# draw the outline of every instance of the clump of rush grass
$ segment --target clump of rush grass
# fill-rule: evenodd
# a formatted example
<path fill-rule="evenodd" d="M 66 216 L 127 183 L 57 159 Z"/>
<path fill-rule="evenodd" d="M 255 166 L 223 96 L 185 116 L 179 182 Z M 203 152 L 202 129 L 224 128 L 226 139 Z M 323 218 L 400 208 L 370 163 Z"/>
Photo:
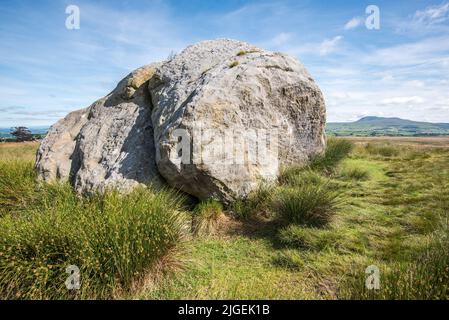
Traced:
<path fill-rule="evenodd" d="M 387 144 L 386 144 L 366 143 L 365 149 L 368 153 L 372 155 L 376 155 L 384 157 L 392 157 L 397 156 L 399 155 L 399 151 L 397 147 L 392 146 L 388 144 Z"/>
<path fill-rule="evenodd" d="M 41 190 L 39 203 L 23 210 L 20 214 L 3 216 L 0 221 L 0 296 L 6 299 L 73 299 L 111 298 L 118 292 L 126 292 L 162 259 L 178 248 L 185 234 L 185 215 L 181 209 L 181 198 L 169 191 L 156 191 L 146 188 L 138 188 L 126 196 L 113 191 L 95 195 L 89 198 L 82 198 L 75 194 L 68 184 L 44 185 Z M 68 290 L 65 285 L 68 275 L 65 268 L 75 264 L 80 270 L 81 286 L 79 290 Z"/>
<path fill-rule="evenodd" d="M 272 183 L 262 182 L 259 186 L 244 199 L 238 199 L 231 204 L 230 210 L 234 215 L 237 219 L 245 220 L 249 219 L 253 217 L 257 214 L 263 214 L 267 216 L 271 215 L 273 205 L 273 201 L 276 195 L 276 185 Z"/>
<path fill-rule="evenodd" d="M 229 68 L 233 68 L 239 65 L 239 62 L 237 61 L 235 61 L 229 64 Z"/>
<path fill-rule="evenodd" d="M 223 214 L 223 207 L 221 203 L 213 199 L 210 199 L 199 203 L 195 208 L 193 212 L 192 223 L 192 230 L 193 234 L 198 235 L 208 235 L 213 233 L 216 229 L 220 219 Z"/>
<path fill-rule="evenodd" d="M 343 169 L 340 173 L 340 177 L 345 180 L 365 181 L 370 179 L 370 175 L 368 171 L 368 170 L 362 168 L 356 167 L 350 167 L 352 168 L 347 168 Z"/>
<path fill-rule="evenodd" d="M 292 166 L 286 167 L 282 169 L 278 179 L 280 185 L 293 187 L 308 184 L 314 184 L 314 185 L 323 183 L 326 179 L 321 175 L 317 172 L 309 169 L 294 165 Z"/>
<path fill-rule="evenodd" d="M 331 138 L 328 140 L 326 149 L 323 155 L 320 155 L 313 158 L 309 166 L 311 169 L 321 171 L 326 173 L 330 173 L 337 167 L 340 162 L 350 154 L 354 147 L 354 145 L 351 141 L 343 139 Z"/>
<path fill-rule="evenodd" d="M 299 175 L 295 183 L 284 187 L 280 190 L 277 202 L 277 215 L 283 222 L 315 227 L 320 227 L 330 222 L 341 202 L 340 194 L 332 186 L 326 179 L 319 180 L 315 173 L 306 172 L 301 175 Z"/>

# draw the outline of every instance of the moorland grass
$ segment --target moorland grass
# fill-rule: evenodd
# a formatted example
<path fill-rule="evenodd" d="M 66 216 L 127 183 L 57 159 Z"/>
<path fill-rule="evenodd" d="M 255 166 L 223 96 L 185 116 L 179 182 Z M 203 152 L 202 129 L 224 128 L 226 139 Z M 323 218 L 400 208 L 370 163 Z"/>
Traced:
<path fill-rule="evenodd" d="M 350 153 L 353 149 L 354 145 L 351 141 L 344 139 L 328 138 L 327 145 L 325 151 L 323 155 L 319 155 L 313 158 L 309 166 L 311 169 L 329 173 L 333 171 Z"/>
<path fill-rule="evenodd" d="M 340 289 L 339 298 L 344 299 L 369 300 L 449 300 L 449 256 L 448 252 L 449 244 L 449 230 L 446 223 L 446 227 L 438 231 L 431 240 L 427 249 L 422 253 L 411 257 L 410 261 L 402 262 L 395 262 L 388 266 L 384 266 L 380 271 L 380 287 L 374 290 L 367 289 L 366 284 L 366 275 L 364 276 L 359 272 L 347 277 Z"/>
<path fill-rule="evenodd" d="M 390 144 L 381 144 L 370 143 L 366 144 L 365 149 L 369 154 L 382 156 L 385 157 L 391 157 L 399 155 L 399 148 L 395 147 Z"/>
<path fill-rule="evenodd" d="M 279 192 L 284 188 L 297 188 L 304 181 L 313 184 L 327 181 L 331 189 L 340 192 L 345 206 L 338 207 L 329 223 L 325 226 L 316 227 L 294 224 L 259 223 L 252 220 L 242 220 L 243 233 L 234 233 L 206 240 L 198 237 L 191 245 L 191 262 L 185 272 L 166 282 L 159 288 L 145 292 L 138 297 L 160 299 L 171 298 L 278 299 L 322 299 L 371 298 L 359 292 L 364 288 L 357 286 L 366 280 L 365 268 L 370 265 L 376 265 L 383 269 L 394 270 L 396 265 L 410 265 L 417 261 L 417 257 L 428 250 L 430 240 L 438 227 L 437 218 L 448 209 L 449 194 L 447 186 L 449 150 L 411 148 L 414 156 L 386 157 L 366 152 L 365 147 L 358 146 L 332 170 L 338 174 L 330 174 L 325 170 L 309 170 L 303 167 L 288 168 L 272 191 L 274 201 L 279 200 Z M 444 292 L 446 278 L 424 277 L 424 285 L 419 288 L 433 287 L 435 291 Z M 368 172 L 368 178 L 363 174 L 350 175 L 351 179 L 341 172 L 352 171 L 354 167 Z M 398 285 L 397 290 L 402 292 L 398 297 L 407 298 L 407 287 Z M 448 251 L 441 250 L 438 255 L 448 257 Z M 350 284 L 352 279 L 359 279 L 356 285 Z M 271 200 L 269 207 L 274 211 Z M 434 261 L 427 264 L 439 265 Z"/>
<path fill-rule="evenodd" d="M 113 190 L 88 197 L 82 197 L 76 194 L 68 184 L 57 183 L 51 184 L 37 182 L 32 162 L 28 160 L 0 158 L 0 203 L 2 210 L 0 220 L 0 296 L 5 299 L 73 299 L 114 298 L 133 289 L 148 276 L 159 263 L 182 247 L 186 232 L 186 214 L 183 210 L 183 198 L 169 190 L 155 190 L 150 187 L 137 189 L 124 196 Z M 66 268 L 71 265 L 75 265 L 80 269 L 81 285 L 80 290 L 68 290 L 65 284 L 67 277 Z"/>
<path fill-rule="evenodd" d="M 346 168 L 341 171 L 340 175 L 343 180 L 347 180 L 364 181 L 368 180 L 370 177 L 369 171 L 363 168 L 355 167 L 349 167 L 351 168 Z"/>
<path fill-rule="evenodd" d="M 317 184 L 306 184 L 298 185 L 293 188 L 283 188 L 279 195 L 277 202 L 277 213 L 279 218 L 286 223 L 290 223 L 302 225 L 319 227 L 328 224 L 332 219 L 340 203 L 338 193 L 332 189 L 328 183 L 324 182 Z"/>
<path fill-rule="evenodd" d="M 324 166 L 286 168 L 288 173 L 281 175 L 279 182 L 240 201 L 246 218 L 231 220 L 232 229 L 226 230 L 228 224 L 220 225 L 220 232 L 207 237 L 191 237 L 174 245 L 165 256 L 181 245 L 188 253 L 182 272 L 175 272 L 150 286 L 141 286 L 133 292 L 134 284 L 149 274 L 162 258 L 155 259 L 133 277 L 123 277 L 138 264 L 125 264 L 118 256 L 117 268 L 109 264 L 107 269 L 91 268 L 93 277 L 81 277 L 96 290 L 80 292 L 73 298 L 94 297 L 122 297 L 121 293 L 128 291 L 125 296 L 131 298 L 170 299 L 358 299 L 397 298 L 447 299 L 447 247 L 441 221 L 449 209 L 449 150 L 444 148 L 427 148 L 423 145 L 403 147 L 392 142 L 390 146 L 398 150 L 398 154 L 370 152 L 386 143 L 371 142 L 374 148 L 359 144 L 348 155 L 341 158 L 332 156 L 333 164 Z M 89 209 L 92 214 L 110 216 L 107 212 L 128 202 L 119 196 L 112 206 L 105 206 L 103 200 L 58 194 L 67 192 L 51 185 L 43 188 L 34 184 L 28 189 L 18 182 L 6 184 L 14 197 L 5 197 L 4 203 L 9 203 L 0 220 L 1 228 L 8 228 L 16 216 L 26 234 L 31 224 L 42 225 L 36 216 L 49 217 L 51 212 L 68 210 L 72 221 L 77 212 Z M 305 183 L 317 188 L 324 182 L 330 191 L 338 193 L 344 206 L 337 206 L 326 224 L 320 226 L 292 223 L 277 223 L 280 213 L 278 204 L 284 190 L 294 190 L 298 193 Z M 8 244 L 26 244 L 31 247 L 41 239 L 54 239 L 59 245 L 44 245 L 39 255 L 41 263 L 16 257 L 27 262 L 24 270 L 37 270 L 35 276 L 14 268 L 16 278 L 12 277 L 12 269 L 0 269 L 0 283 L 6 284 L 27 296 L 68 297 L 63 288 L 34 290 L 33 294 L 18 285 L 13 279 L 28 279 L 23 283 L 28 284 L 40 277 L 43 284 L 47 271 L 32 264 L 54 268 L 52 264 L 46 264 L 44 257 L 60 258 L 49 253 L 68 251 L 71 246 L 66 245 L 61 234 L 62 224 L 58 222 L 57 226 L 36 228 L 28 242 L 22 242 L 25 236 L 8 238 Z M 365 270 L 368 265 L 377 265 L 381 270 L 381 290 L 377 292 L 364 290 Z M 100 218 L 91 219 L 87 214 L 80 214 L 90 221 L 85 228 L 91 230 L 106 223 Z M 120 270 L 114 281 L 104 281 L 105 277 L 94 273 L 99 269 L 113 275 L 112 270 Z M 62 267 L 67 261 L 62 258 L 57 282 L 61 284 L 68 276 Z M 23 160 L 20 153 L 12 151 L 7 160 Z M 26 180 L 28 175 L 24 169 L 24 178 L 17 174 L 19 180 Z M 235 203 L 226 212 L 238 216 L 233 210 Z M 104 243 L 101 236 L 96 242 L 100 248 Z M 45 196 L 34 197 L 39 189 Z M 118 210 L 111 221 L 118 221 Z M 157 194 L 149 189 L 150 199 Z M 43 230 L 57 230 L 50 235 Z M 125 228 L 130 231 L 135 221 Z M 139 259 L 125 253 L 124 257 Z M 352 171 L 368 172 L 368 178 L 362 173 Z M 32 158 L 27 152 L 26 160 Z M 131 235 L 137 232 L 122 232 Z M 2 153 L 0 145 L 0 163 Z"/>
<path fill-rule="evenodd" d="M 18 215 L 6 215 L 0 221 L 0 232 L 2 236 L 0 242 L 0 296 L 9 299 L 113 298 L 118 292 L 129 290 L 135 282 L 146 275 L 157 262 L 177 247 L 182 240 L 184 230 L 184 216 L 180 208 L 180 200 L 168 191 L 155 192 L 150 189 L 138 189 L 123 197 L 114 191 L 96 195 L 86 199 L 80 198 L 66 185 L 47 186 L 37 205 L 28 208 Z M 81 271 L 81 290 L 68 291 L 64 283 L 68 276 L 64 270 L 70 265 L 77 265 Z"/>
<path fill-rule="evenodd" d="M 229 210 L 236 219 L 243 220 L 247 220 L 252 218 L 256 215 L 262 214 L 268 216 L 272 214 L 273 201 L 276 197 L 277 191 L 277 187 L 274 183 L 261 182 L 258 187 L 247 196 L 248 197 L 238 199 L 231 203 Z"/>
<path fill-rule="evenodd" d="M 223 214 L 223 207 L 221 203 L 213 199 L 208 199 L 210 200 L 203 201 L 197 204 L 197 205 L 193 211 L 192 222 L 192 230 L 193 234 L 198 235 L 209 235 L 215 231 L 216 231 L 217 226 L 220 218 Z"/>

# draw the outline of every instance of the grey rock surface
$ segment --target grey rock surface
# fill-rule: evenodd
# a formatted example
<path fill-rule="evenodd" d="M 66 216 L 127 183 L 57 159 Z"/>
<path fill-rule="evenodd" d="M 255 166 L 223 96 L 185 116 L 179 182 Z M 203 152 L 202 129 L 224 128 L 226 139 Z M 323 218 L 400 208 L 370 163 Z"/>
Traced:
<path fill-rule="evenodd" d="M 151 181 L 160 185 L 165 181 L 170 185 L 201 199 L 213 197 L 225 202 L 247 194 L 256 188 L 260 181 L 276 179 L 280 166 L 290 163 L 304 163 L 325 149 L 325 103 L 320 89 L 301 63 L 287 55 L 265 51 L 249 44 L 233 40 L 220 39 L 198 43 L 189 47 L 168 61 L 140 68 L 121 81 L 115 90 L 86 109 L 74 112 L 53 126 L 39 148 L 36 166 L 42 179 L 69 179 L 78 191 L 87 191 L 112 186 L 127 190 L 140 183 Z"/>
<path fill-rule="evenodd" d="M 87 192 L 109 188 L 117 188 L 121 190 L 127 190 L 142 183 L 152 182 L 156 185 L 163 184 L 157 170 L 154 155 L 154 142 L 151 118 L 151 100 L 147 89 L 148 79 L 153 75 L 156 65 L 149 65 L 136 70 L 121 81 L 113 92 L 96 102 L 86 109 L 73 112 L 53 126 L 41 144 L 37 156 L 36 167 L 40 177 L 46 180 L 58 179 L 69 180 L 76 189 L 81 192 Z"/>

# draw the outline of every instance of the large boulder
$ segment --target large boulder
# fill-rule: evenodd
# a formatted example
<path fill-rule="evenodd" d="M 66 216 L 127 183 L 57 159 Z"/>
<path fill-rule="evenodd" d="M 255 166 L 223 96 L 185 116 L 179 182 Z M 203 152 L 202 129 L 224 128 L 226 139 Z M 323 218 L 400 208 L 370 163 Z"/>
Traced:
<path fill-rule="evenodd" d="M 120 82 L 115 90 L 105 97 L 97 101 L 85 109 L 73 112 L 50 128 L 49 132 L 42 142 L 38 150 L 36 166 L 39 176 L 47 181 L 56 179 L 69 180 L 74 187 L 80 192 L 101 191 L 107 188 L 117 188 L 125 191 L 137 185 L 152 182 L 156 185 L 161 185 L 162 181 L 157 169 L 155 161 L 153 130 L 151 119 L 151 99 L 147 88 L 148 80 L 154 74 L 157 65 L 149 65 L 138 69 L 133 72 Z"/>
<path fill-rule="evenodd" d="M 202 42 L 189 47 L 168 61 L 139 68 L 121 81 L 115 90 L 86 109 L 74 112 L 53 126 L 39 148 L 36 167 L 43 179 L 69 179 L 78 191 L 89 191 L 110 186 L 128 190 L 137 184 L 151 182 L 161 186 L 164 182 L 201 199 L 213 197 L 226 202 L 246 195 L 257 187 L 260 181 L 276 179 L 281 166 L 290 163 L 305 163 L 312 157 L 322 152 L 325 145 L 325 104 L 321 91 L 303 65 L 293 58 L 280 53 L 272 53 L 239 41 L 222 39 Z"/>

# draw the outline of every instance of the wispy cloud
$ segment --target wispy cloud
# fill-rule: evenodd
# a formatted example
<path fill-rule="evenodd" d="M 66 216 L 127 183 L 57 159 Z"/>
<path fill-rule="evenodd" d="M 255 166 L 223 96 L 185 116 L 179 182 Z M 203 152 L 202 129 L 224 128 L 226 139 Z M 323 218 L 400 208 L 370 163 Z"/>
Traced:
<path fill-rule="evenodd" d="M 424 102 L 425 101 L 422 97 L 416 96 L 412 96 L 408 97 L 395 97 L 383 99 L 381 102 L 383 104 L 391 105 L 400 104 L 420 104 Z"/>
<path fill-rule="evenodd" d="M 300 2 L 289 0 L 255 2 L 251 1 L 219 2 L 195 2 L 194 6 L 187 2 L 149 1 L 140 0 L 115 2 L 76 0 L 81 10 L 81 30 L 69 31 L 64 28 L 65 11 L 64 2 L 50 1 L 37 4 L 30 1 L 8 2 L 0 7 L 0 36 L 2 48 L 0 52 L 0 126 L 50 124 L 67 112 L 86 106 L 113 89 L 117 82 L 131 70 L 144 64 L 163 59 L 172 51 L 178 52 L 187 45 L 201 40 L 225 37 L 238 39 L 249 42 L 269 50 L 286 52 L 300 59 L 315 78 L 325 94 L 329 121 L 348 121 L 364 115 L 400 116 L 417 120 L 449 121 L 449 94 L 447 88 L 449 84 L 449 1 L 432 0 L 415 2 L 402 0 L 401 6 L 380 0 L 382 23 L 380 31 L 370 31 L 364 28 L 363 9 L 347 1 L 328 2 L 324 11 L 322 4 L 310 1 Z"/>
<path fill-rule="evenodd" d="M 345 24 L 344 28 L 345 30 L 349 30 L 354 29 L 362 25 L 363 25 L 364 21 L 363 18 L 359 17 L 354 17 Z"/>
<path fill-rule="evenodd" d="M 449 2 L 438 5 L 434 5 L 428 7 L 423 10 L 419 10 L 415 12 L 414 16 L 414 20 L 425 25 L 429 25 L 441 23 L 447 21 L 449 18 Z"/>
<path fill-rule="evenodd" d="M 339 35 L 331 39 L 326 39 L 320 44 L 319 49 L 319 55 L 324 56 L 334 52 L 338 51 L 339 47 L 340 44 L 343 38 L 344 37 Z"/>

